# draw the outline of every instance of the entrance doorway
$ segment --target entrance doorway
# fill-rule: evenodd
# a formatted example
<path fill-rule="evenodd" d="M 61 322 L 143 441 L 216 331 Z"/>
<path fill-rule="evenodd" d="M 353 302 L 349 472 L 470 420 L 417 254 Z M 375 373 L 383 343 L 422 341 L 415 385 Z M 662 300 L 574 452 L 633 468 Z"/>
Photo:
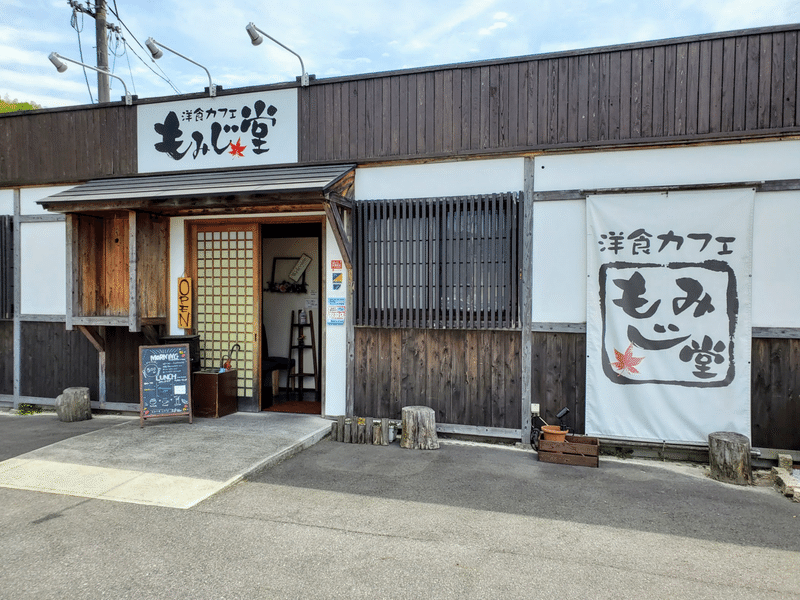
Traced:
<path fill-rule="evenodd" d="M 262 352 L 265 356 L 262 371 L 275 368 L 277 375 L 274 386 L 272 373 L 262 372 L 262 410 L 311 414 L 322 414 L 320 389 L 322 377 L 322 331 L 320 310 L 323 286 L 321 265 L 322 255 L 322 220 L 260 225 L 262 282 L 261 314 L 263 337 Z M 286 361 L 276 368 L 280 359 Z"/>
<path fill-rule="evenodd" d="M 260 247 L 260 229 L 258 223 L 224 222 L 193 222 L 189 228 L 190 250 L 196 256 L 188 263 L 195 266 L 197 309 L 197 332 L 200 336 L 200 350 L 201 368 L 208 370 L 218 370 L 228 360 L 237 373 L 237 407 L 239 411 L 255 412 L 259 410 L 258 332 L 260 325 L 261 254 L 255 250 Z"/>

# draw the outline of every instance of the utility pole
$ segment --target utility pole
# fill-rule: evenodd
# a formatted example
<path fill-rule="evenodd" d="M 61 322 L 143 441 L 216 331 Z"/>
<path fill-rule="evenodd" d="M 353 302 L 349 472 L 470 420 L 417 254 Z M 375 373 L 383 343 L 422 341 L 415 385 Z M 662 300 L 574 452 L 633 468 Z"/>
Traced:
<path fill-rule="evenodd" d="M 97 57 L 97 65 L 98 69 L 108 71 L 108 50 L 106 24 L 107 17 L 105 0 L 95 0 L 96 41 Z M 110 101 L 110 88 L 108 75 L 98 71 L 97 75 L 98 85 L 98 102 L 102 103 Z"/>

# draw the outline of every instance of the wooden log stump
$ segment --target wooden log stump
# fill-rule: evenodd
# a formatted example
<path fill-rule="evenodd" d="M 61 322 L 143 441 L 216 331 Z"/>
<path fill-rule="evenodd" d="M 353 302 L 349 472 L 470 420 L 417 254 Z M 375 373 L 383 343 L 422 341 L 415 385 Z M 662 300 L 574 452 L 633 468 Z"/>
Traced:
<path fill-rule="evenodd" d="M 62 394 L 57 397 L 56 402 L 56 410 L 58 418 L 63 422 L 72 422 L 92 419 L 89 390 L 89 387 L 72 387 L 64 390 Z"/>
<path fill-rule="evenodd" d="M 373 421 L 372 434 L 372 445 L 382 445 L 382 422 L 380 419 L 376 419 Z"/>
<path fill-rule="evenodd" d="M 439 444 L 435 424 L 435 413 L 432 408 L 421 406 L 407 406 L 402 408 L 402 431 L 400 447 L 410 449 L 422 449 L 427 450 L 439 448 Z"/>
<path fill-rule="evenodd" d="M 732 432 L 715 432 L 708 435 L 709 449 L 710 473 L 712 478 L 722 482 L 740 485 L 749 485 L 752 481 L 750 445 L 749 439 L 744 435 Z"/>
<path fill-rule="evenodd" d="M 381 445 L 385 446 L 389 446 L 389 439 L 390 433 L 389 418 L 381 418 Z"/>
<path fill-rule="evenodd" d="M 337 417 L 337 421 L 338 425 L 337 436 L 336 441 L 340 442 L 344 442 L 345 426 L 345 416 L 341 415 Z"/>

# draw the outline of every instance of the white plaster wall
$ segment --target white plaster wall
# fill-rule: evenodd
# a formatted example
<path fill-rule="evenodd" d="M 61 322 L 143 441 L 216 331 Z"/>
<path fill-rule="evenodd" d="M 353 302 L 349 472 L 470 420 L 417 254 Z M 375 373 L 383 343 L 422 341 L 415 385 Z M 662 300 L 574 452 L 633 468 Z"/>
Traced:
<path fill-rule="evenodd" d="M 14 205 L 13 198 L 14 190 L 10 189 L 0 189 L 0 215 L 14 215 Z"/>
<path fill-rule="evenodd" d="M 325 324 L 325 345 L 323 349 L 325 368 L 325 376 L 324 380 L 325 392 L 324 414 L 329 415 L 344 415 L 346 410 L 347 356 L 347 325 L 329 325 Z M 343 268 L 343 282 L 339 290 L 333 290 L 331 260 L 342 260 L 342 256 L 337 244 L 330 224 L 326 219 L 325 236 L 323 244 L 325 254 L 322 265 L 325 296 L 321 301 L 321 316 L 327 321 L 327 312 L 328 298 L 347 298 L 347 291 L 349 286 L 347 270 Z M 353 306 L 347 305 L 348 314 L 353 310 Z"/>
<path fill-rule="evenodd" d="M 47 187 L 24 188 L 20 190 L 20 210 L 22 215 L 39 215 L 46 214 L 51 215 L 57 213 L 52 213 L 42 208 L 37 202 L 45 198 L 69 189 L 75 186 L 49 186 Z"/>
<path fill-rule="evenodd" d="M 20 223 L 21 277 L 21 314 L 65 315 L 66 310 L 66 228 L 64 222 Z"/>
<path fill-rule="evenodd" d="M 586 321 L 586 204 L 584 200 L 534 202 L 533 269 L 533 321 L 547 323 L 582 323 Z"/>
<path fill-rule="evenodd" d="M 536 157 L 534 187 L 539 191 L 776 180 L 797 178 L 800 161 L 800 142 L 786 141 L 686 148 L 587 153 Z M 537 202 L 534 211 L 534 261 L 533 322 L 585 323 L 586 281 L 585 205 L 583 201 Z M 800 272 L 793 265 L 800 254 L 800 237 L 796 232 L 796 225 L 800 220 L 800 192 L 757 193 L 755 203 L 753 231 L 752 327 L 800 327 Z"/>
<path fill-rule="evenodd" d="M 524 184 L 524 158 L 509 158 L 507 159 L 477 160 L 382 167 L 358 167 L 355 176 L 355 194 L 357 200 L 418 198 L 483 194 L 522 191 Z"/>
<path fill-rule="evenodd" d="M 800 141 L 780 141 L 659 149 L 615 151 L 544 155 L 535 158 L 534 191 L 544 191 L 666 185 L 761 181 L 797 178 L 800 161 Z"/>
<path fill-rule="evenodd" d="M 797 262 L 800 255 L 800 236 L 797 231 L 800 220 L 800 191 L 775 193 L 756 193 L 755 200 L 753 238 L 752 327 L 800 327 L 800 270 Z"/>

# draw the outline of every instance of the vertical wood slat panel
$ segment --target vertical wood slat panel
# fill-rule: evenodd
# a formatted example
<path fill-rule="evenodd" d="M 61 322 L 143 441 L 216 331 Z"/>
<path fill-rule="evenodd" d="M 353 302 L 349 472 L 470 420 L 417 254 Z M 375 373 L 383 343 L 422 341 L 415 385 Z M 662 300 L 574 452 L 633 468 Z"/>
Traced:
<path fill-rule="evenodd" d="M 770 112 L 769 125 L 770 128 L 778 128 L 783 126 L 784 86 L 785 36 L 777 33 L 772 36 L 771 79 Z"/>
<path fill-rule="evenodd" d="M 13 318 L 14 282 L 14 274 L 13 270 L 14 260 L 13 217 L 9 215 L 0 215 L 0 319 L 9 319 Z"/>
<path fill-rule="evenodd" d="M 764 129 L 769 127 L 770 123 L 772 84 L 772 56 L 773 39 L 772 35 L 761 35 L 760 45 L 759 68 L 759 74 L 757 120 L 757 125 L 759 129 Z"/>
<path fill-rule="evenodd" d="M 796 123 L 795 114 L 797 103 L 796 84 L 797 86 L 797 32 L 786 32 L 784 39 L 784 69 L 783 82 L 784 88 L 782 97 L 783 99 L 783 116 L 782 127 L 793 127 Z"/>

